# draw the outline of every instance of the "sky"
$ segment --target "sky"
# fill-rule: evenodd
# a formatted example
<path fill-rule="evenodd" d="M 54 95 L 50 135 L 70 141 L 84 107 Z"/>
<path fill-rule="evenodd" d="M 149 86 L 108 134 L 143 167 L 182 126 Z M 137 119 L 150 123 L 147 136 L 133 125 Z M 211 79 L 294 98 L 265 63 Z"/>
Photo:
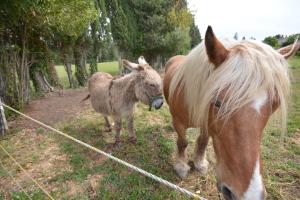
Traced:
<path fill-rule="evenodd" d="M 195 16 L 195 21 L 199 28 L 202 38 L 203 38 L 208 25 L 211 25 L 216 35 L 221 38 L 233 38 L 233 37 L 237 31 L 240 40 L 244 35 L 247 39 L 253 37 L 258 40 L 262 40 L 268 36 L 273 36 L 277 34 L 288 35 L 298 33 L 300 33 L 300 0 L 188 0 L 188 6 L 189 8 Z"/>

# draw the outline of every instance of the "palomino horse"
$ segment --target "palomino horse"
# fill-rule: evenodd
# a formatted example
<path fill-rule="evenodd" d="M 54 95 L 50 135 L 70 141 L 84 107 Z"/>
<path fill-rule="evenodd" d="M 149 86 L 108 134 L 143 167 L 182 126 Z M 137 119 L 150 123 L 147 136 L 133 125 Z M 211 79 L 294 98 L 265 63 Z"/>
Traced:
<path fill-rule="evenodd" d="M 167 62 L 163 86 L 164 94 L 172 115 L 173 125 L 178 135 L 177 144 L 178 150 L 174 168 L 180 177 L 185 178 L 190 168 L 185 150 L 188 144 L 186 137 L 186 129 L 190 127 L 200 127 L 201 133 L 197 140 L 193 161 L 196 170 L 206 174 L 208 163 L 205 156 L 205 150 L 211 136 L 217 160 L 217 176 L 218 188 L 223 194 L 226 199 L 265 199 L 265 194 L 261 174 L 260 147 L 263 131 L 269 118 L 277 108 L 281 108 L 283 124 L 285 123 L 290 84 L 288 72 L 288 65 L 285 59 L 294 53 L 295 47 L 283 56 L 269 46 L 260 42 L 254 41 L 219 41 L 215 36 L 210 25 L 206 32 L 205 41 L 198 45 L 186 56 L 174 56 Z"/>

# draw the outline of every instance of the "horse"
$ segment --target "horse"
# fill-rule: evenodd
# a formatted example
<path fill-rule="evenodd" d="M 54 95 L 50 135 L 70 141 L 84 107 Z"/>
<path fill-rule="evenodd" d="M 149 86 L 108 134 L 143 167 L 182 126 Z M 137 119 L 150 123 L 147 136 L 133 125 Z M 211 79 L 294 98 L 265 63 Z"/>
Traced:
<path fill-rule="evenodd" d="M 286 122 L 287 105 L 290 89 L 290 82 L 287 59 L 296 51 L 295 45 L 283 55 L 268 45 L 257 41 L 239 41 L 219 40 L 215 35 L 212 28 L 208 26 L 204 40 L 186 56 L 180 55 L 170 58 L 165 65 L 165 74 L 163 84 L 163 92 L 171 114 L 173 126 L 178 136 L 176 158 L 173 168 L 182 179 L 186 178 L 190 167 L 185 150 L 188 144 L 185 131 L 189 128 L 200 128 L 200 134 L 196 142 L 193 161 L 194 168 L 201 173 L 206 174 L 208 166 L 205 153 L 209 138 L 212 138 L 213 145 L 217 161 L 216 165 L 217 187 L 226 199 L 246 200 L 265 199 L 265 190 L 261 175 L 262 171 L 262 164 L 260 154 L 260 148 L 263 131 L 271 115 L 277 110 L 281 110 L 283 129 Z"/>
<path fill-rule="evenodd" d="M 136 135 L 134 130 L 133 117 L 135 104 L 139 101 L 149 106 L 149 111 L 153 107 L 158 110 L 163 105 L 162 86 L 162 81 L 160 76 L 147 62 L 141 55 L 138 60 L 138 64 L 123 59 L 123 64 L 129 69 L 131 70 L 131 73 L 118 77 L 114 77 L 107 73 L 103 72 L 98 72 L 91 76 L 91 77 L 88 81 L 88 87 L 89 93 L 82 101 L 86 100 L 90 98 L 93 109 L 103 115 L 105 122 L 106 131 L 111 131 L 111 125 L 107 116 L 112 116 L 115 123 L 114 127 L 116 132 L 115 141 L 116 145 L 120 143 L 120 133 L 122 126 L 122 117 L 126 117 L 128 126 L 129 139 L 132 143 L 136 143 Z"/>

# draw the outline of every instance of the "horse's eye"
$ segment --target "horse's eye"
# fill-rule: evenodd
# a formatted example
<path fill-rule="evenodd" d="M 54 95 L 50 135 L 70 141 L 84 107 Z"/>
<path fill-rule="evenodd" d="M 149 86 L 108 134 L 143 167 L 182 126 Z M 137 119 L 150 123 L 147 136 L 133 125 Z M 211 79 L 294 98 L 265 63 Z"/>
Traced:
<path fill-rule="evenodd" d="M 155 84 L 149 84 L 150 87 L 155 88 L 156 87 Z"/>

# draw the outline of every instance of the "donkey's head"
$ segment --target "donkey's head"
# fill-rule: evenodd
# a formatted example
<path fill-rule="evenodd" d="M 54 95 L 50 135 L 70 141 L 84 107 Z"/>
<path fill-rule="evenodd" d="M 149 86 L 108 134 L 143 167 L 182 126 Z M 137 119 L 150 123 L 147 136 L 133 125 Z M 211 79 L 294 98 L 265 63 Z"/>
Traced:
<path fill-rule="evenodd" d="M 149 105 L 149 109 L 150 111 L 152 106 L 158 109 L 163 105 L 162 86 L 162 81 L 160 76 L 146 61 L 143 56 L 140 56 L 138 60 L 138 64 L 130 62 L 126 60 L 123 60 L 123 64 L 133 72 L 131 73 L 136 73 L 135 92 L 136 97 L 142 102 L 147 105 Z"/>

